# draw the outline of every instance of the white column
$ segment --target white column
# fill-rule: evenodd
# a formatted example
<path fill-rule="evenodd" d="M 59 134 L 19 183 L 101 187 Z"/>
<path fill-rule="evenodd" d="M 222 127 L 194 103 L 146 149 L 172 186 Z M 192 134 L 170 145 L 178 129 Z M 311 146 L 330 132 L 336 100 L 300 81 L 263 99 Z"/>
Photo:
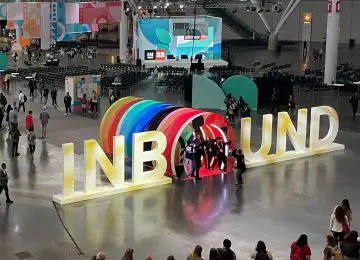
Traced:
<path fill-rule="evenodd" d="M 122 5 L 121 17 L 121 21 L 119 25 L 119 57 L 121 61 L 125 61 L 126 57 L 127 50 L 128 36 L 128 18 L 126 14 L 125 15 L 124 5 Z"/>
<path fill-rule="evenodd" d="M 327 31 L 326 44 L 325 67 L 324 84 L 331 85 L 333 81 L 336 82 L 336 74 L 338 54 L 338 50 L 340 31 L 340 0 L 329 0 L 328 8 Z"/>

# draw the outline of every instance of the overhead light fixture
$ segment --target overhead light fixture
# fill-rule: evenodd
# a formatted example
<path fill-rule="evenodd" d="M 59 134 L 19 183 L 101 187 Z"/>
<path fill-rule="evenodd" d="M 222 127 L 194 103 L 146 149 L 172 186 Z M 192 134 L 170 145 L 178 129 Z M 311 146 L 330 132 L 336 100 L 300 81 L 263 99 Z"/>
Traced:
<path fill-rule="evenodd" d="M 166 6 L 167 8 L 170 4 L 168 1 L 166 4 Z"/>
<path fill-rule="evenodd" d="M 130 8 L 128 6 L 126 9 L 126 12 L 129 12 L 130 10 Z"/>
<path fill-rule="evenodd" d="M 157 8 L 156 4 L 153 8 L 153 9 L 157 9 Z"/>
<path fill-rule="evenodd" d="M 247 13 L 248 12 L 250 11 L 250 7 L 248 5 L 246 8 Z"/>
<path fill-rule="evenodd" d="M 141 9 L 143 8 L 140 6 L 138 6 L 139 11 Z"/>
<path fill-rule="evenodd" d="M 179 8 L 180 6 L 180 9 L 183 9 L 184 5 L 180 4 Z"/>

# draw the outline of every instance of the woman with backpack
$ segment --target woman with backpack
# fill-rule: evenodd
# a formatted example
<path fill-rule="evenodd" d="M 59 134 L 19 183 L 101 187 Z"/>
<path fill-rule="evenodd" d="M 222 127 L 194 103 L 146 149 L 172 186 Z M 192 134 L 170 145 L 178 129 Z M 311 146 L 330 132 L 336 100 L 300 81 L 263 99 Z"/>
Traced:
<path fill-rule="evenodd" d="M 340 249 L 337 245 L 336 241 L 334 237 L 330 235 L 328 235 L 326 241 L 326 245 L 323 252 L 323 260 L 341 260 L 342 258 L 342 254 Z"/>
<path fill-rule="evenodd" d="M 360 244 L 358 241 L 358 233 L 355 231 L 351 231 L 347 236 L 341 245 L 341 250 L 343 255 L 343 259 L 346 260 L 359 260 L 360 258 Z"/>
<path fill-rule="evenodd" d="M 292 243 L 291 247 L 290 260 L 310 260 L 311 256 L 311 250 L 309 246 L 308 245 L 308 240 L 307 235 L 303 234 L 301 234 L 297 241 Z"/>
<path fill-rule="evenodd" d="M 262 241 L 258 241 L 257 245 L 254 252 L 251 255 L 251 259 L 260 260 L 273 260 L 272 254 L 268 251 L 266 250 L 266 246 L 264 242 Z"/>
<path fill-rule="evenodd" d="M 348 219 L 343 208 L 340 206 L 336 206 L 334 209 L 333 213 L 331 214 L 330 221 L 329 229 L 333 234 L 333 235 L 337 242 L 341 242 L 343 241 L 346 234 L 349 233 L 349 224 Z"/>

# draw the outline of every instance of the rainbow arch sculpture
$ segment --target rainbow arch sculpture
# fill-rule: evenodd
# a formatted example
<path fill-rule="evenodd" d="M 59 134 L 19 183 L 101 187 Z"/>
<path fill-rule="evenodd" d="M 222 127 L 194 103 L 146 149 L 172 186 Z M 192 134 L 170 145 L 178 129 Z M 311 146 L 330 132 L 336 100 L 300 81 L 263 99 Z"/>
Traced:
<path fill-rule="evenodd" d="M 188 139 L 189 134 L 184 133 L 184 131 L 190 133 L 197 131 L 201 131 L 203 138 L 214 138 L 218 136 L 223 137 L 225 141 L 230 140 L 233 145 L 235 144 L 235 134 L 232 128 L 226 119 L 217 114 L 205 111 L 195 109 L 176 106 L 151 100 L 146 100 L 136 97 L 125 97 L 115 102 L 107 111 L 103 117 L 100 129 L 100 142 L 104 151 L 108 154 L 112 154 L 113 144 L 113 137 L 117 135 L 123 135 L 125 139 L 125 157 L 132 158 L 132 134 L 149 131 L 159 131 L 165 134 L 167 141 L 167 147 L 163 154 L 168 162 L 166 174 L 171 175 L 176 175 L 176 170 L 180 163 L 181 145 L 179 145 L 179 139 L 183 139 L 186 135 Z"/>

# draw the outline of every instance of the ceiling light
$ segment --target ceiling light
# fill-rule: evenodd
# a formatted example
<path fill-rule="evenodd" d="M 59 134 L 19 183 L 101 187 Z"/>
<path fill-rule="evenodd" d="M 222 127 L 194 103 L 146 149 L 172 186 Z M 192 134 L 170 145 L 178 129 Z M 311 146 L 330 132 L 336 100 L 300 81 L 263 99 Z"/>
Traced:
<path fill-rule="evenodd" d="M 181 8 L 179 9 L 183 9 L 183 7 L 184 7 L 181 3 L 179 7 Z"/>
<path fill-rule="evenodd" d="M 157 6 L 156 5 L 152 8 L 157 9 Z"/>
<path fill-rule="evenodd" d="M 166 4 L 166 8 L 167 7 L 171 4 L 167 2 Z"/>
<path fill-rule="evenodd" d="M 250 11 L 250 7 L 248 7 L 250 6 L 246 7 L 246 11 L 249 12 Z"/>
<path fill-rule="evenodd" d="M 142 7 L 140 6 L 138 6 L 139 11 Z"/>

